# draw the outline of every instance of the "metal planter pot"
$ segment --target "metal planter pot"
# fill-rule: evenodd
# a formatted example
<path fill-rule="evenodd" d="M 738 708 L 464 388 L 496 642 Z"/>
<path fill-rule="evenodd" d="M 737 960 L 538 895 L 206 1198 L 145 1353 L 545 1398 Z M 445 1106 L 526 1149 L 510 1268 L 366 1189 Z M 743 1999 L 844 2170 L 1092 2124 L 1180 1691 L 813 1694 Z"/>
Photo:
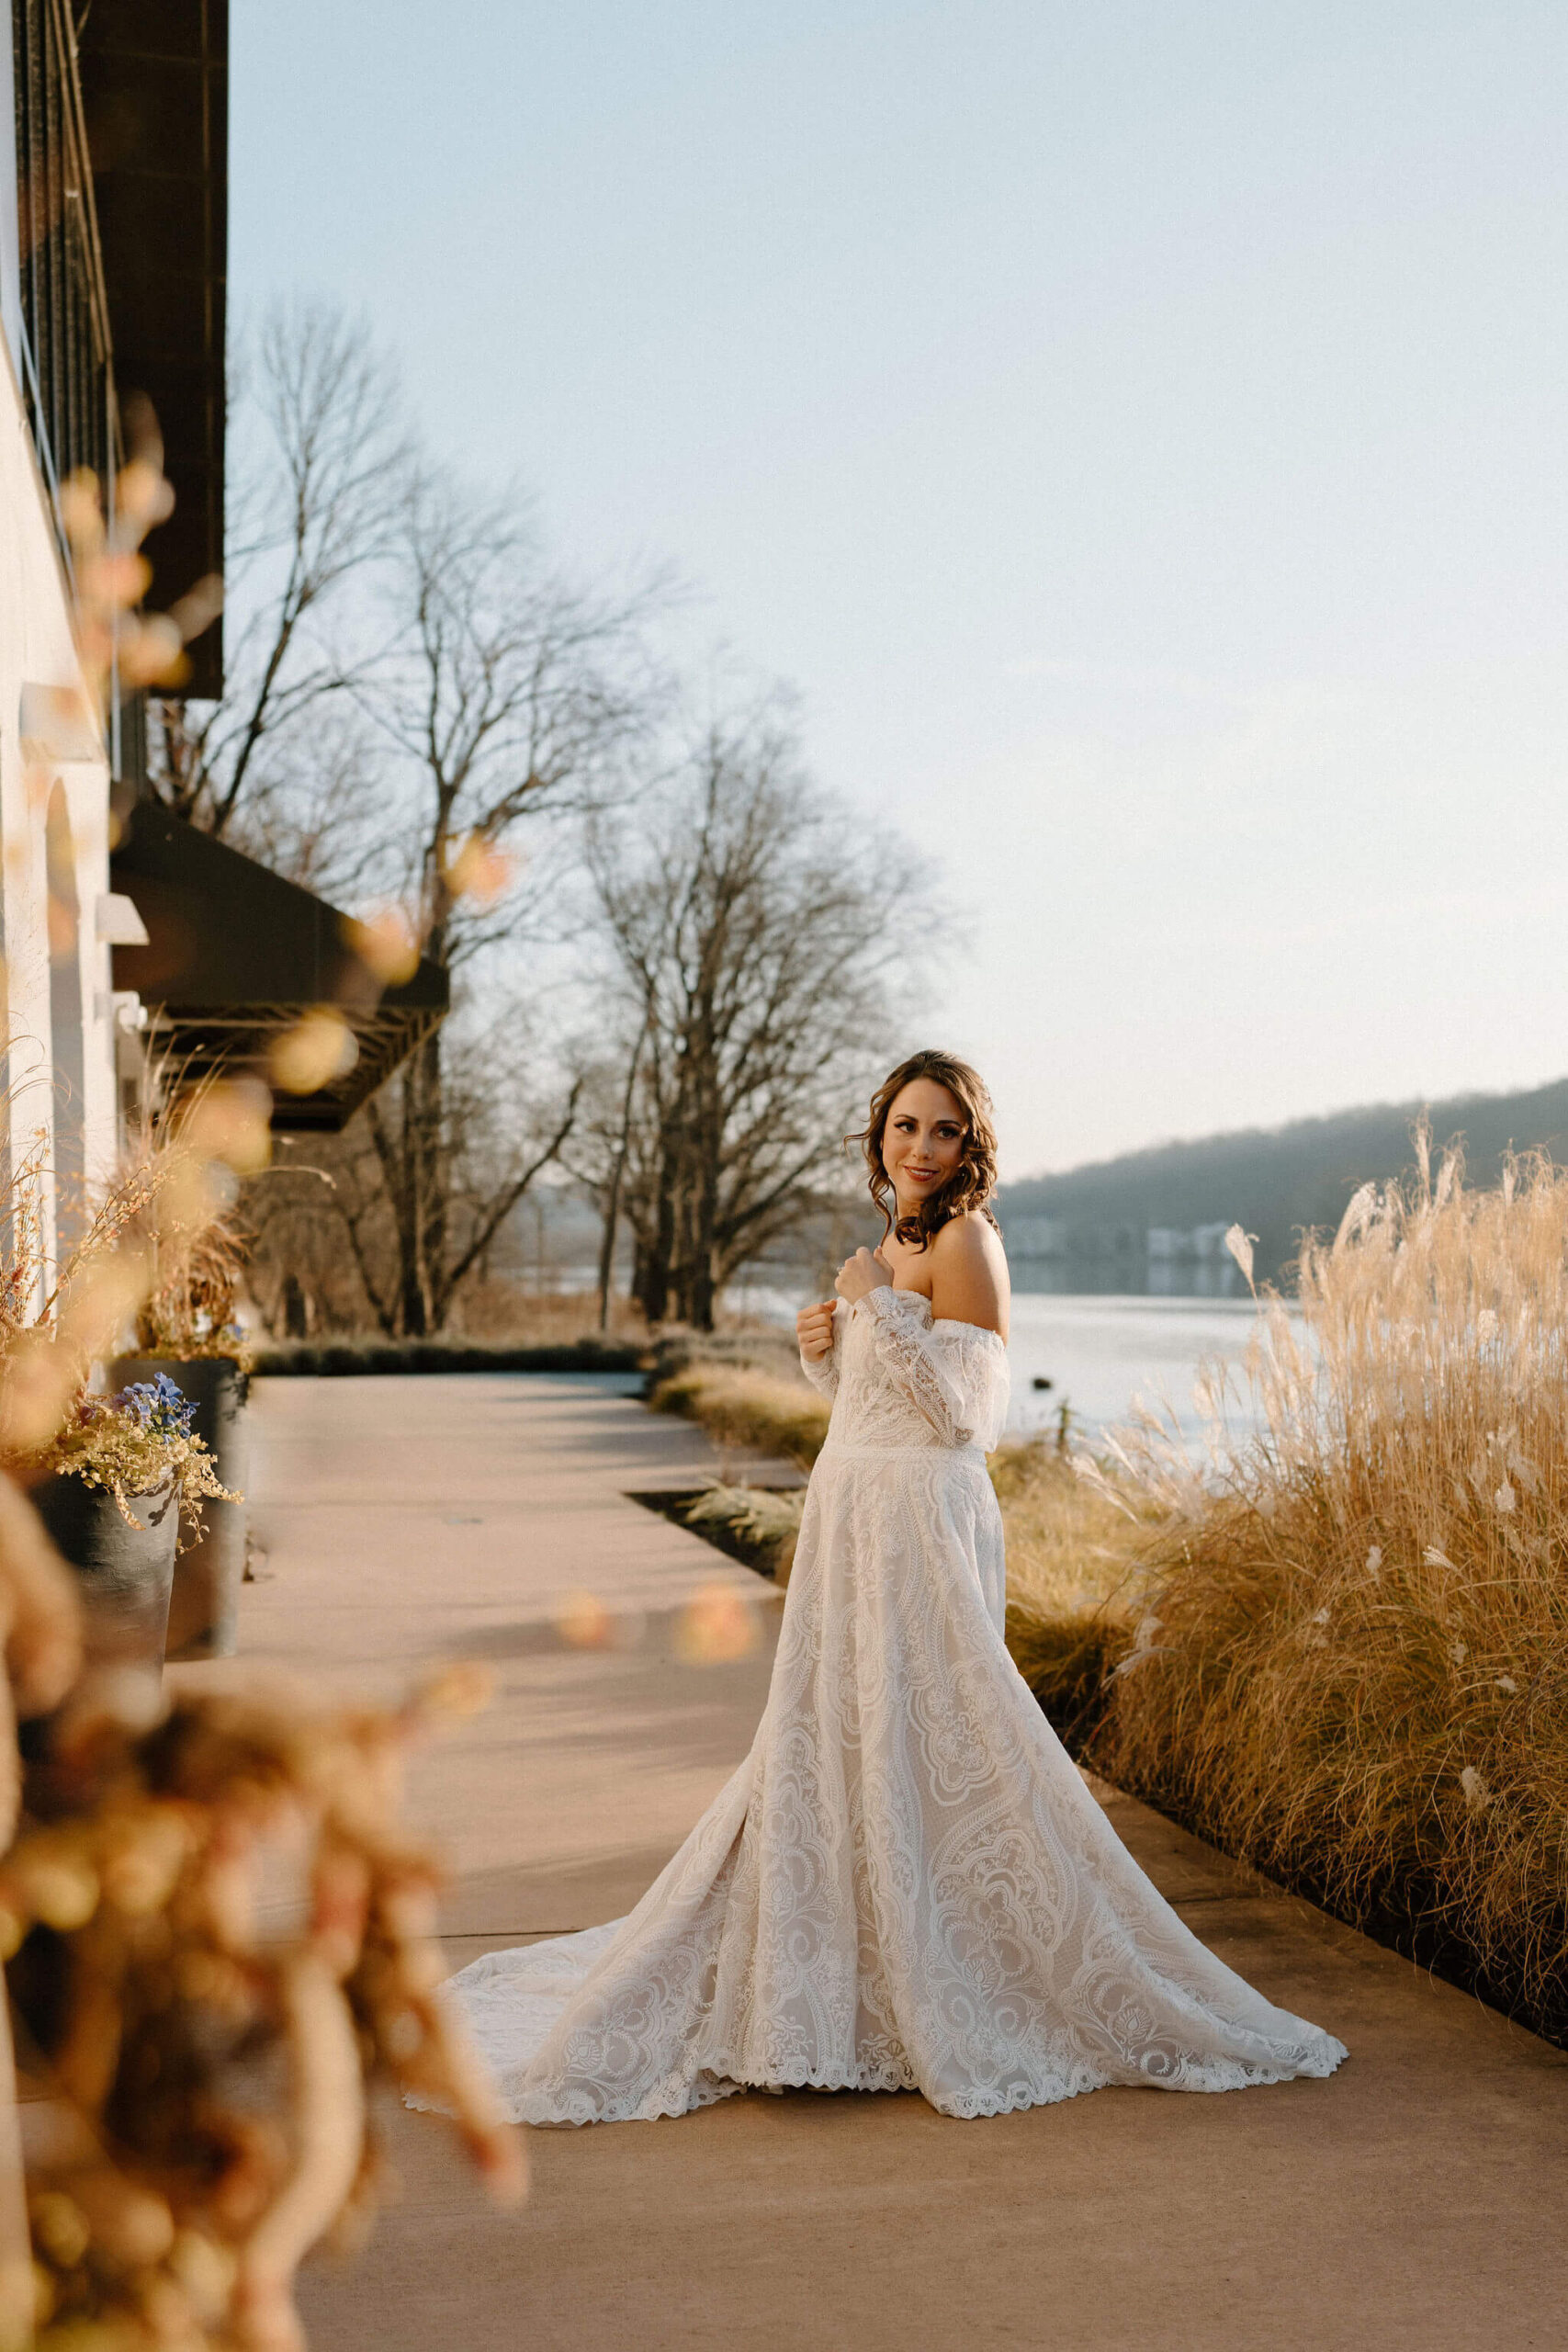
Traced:
<path fill-rule="evenodd" d="M 138 1524 L 133 1526 L 120 1511 L 112 1494 L 69 1474 L 47 1479 L 31 1492 L 32 1500 L 59 1552 L 78 1577 L 83 1598 L 85 1664 L 90 1668 L 131 1669 L 161 1680 L 179 1521 L 176 1493 L 172 1479 L 152 1494 L 128 1497 L 128 1507 Z"/>
<path fill-rule="evenodd" d="M 187 1544 L 175 1561 L 168 1627 L 167 1655 L 172 1660 L 232 1656 L 237 1648 L 237 1614 L 246 1552 L 246 1508 L 243 1499 L 235 1503 L 204 1500 L 200 1532 L 186 1528 Z M 211 1452 L 220 1482 L 243 1497 L 248 1476 L 247 1377 L 225 1357 L 179 1359 L 128 1355 L 113 1362 L 109 1373 L 115 1389 L 168 1375 L 194 1408 L 192 1428 Z"/>

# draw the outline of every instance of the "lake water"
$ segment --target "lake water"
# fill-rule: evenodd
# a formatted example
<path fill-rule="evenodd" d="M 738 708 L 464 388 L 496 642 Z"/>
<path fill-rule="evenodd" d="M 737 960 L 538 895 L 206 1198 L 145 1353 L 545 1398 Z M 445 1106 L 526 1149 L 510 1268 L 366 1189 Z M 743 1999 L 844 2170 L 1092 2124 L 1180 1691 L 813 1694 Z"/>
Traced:
<path fill-rule="evenodd" d="M 1063 1403 L 1069 1407 L 1075 1430 L 1089 1436 L 1125 1419 L 1136 1398 L 1157 1411 L 1168 1405 L 1185 1437 L 1195 1437 L 1202 1425 L 1191 1397 L 1199 1365 L 1219 1359 L 1240 1365 L 1258 1315 L 1251 1300 L 1136 1295 L 1059 1295 L 1018 1291 L 1011 1300 L 1010 1351 L 1013 1375 L 1010 1428 L 1020 1433 L 1053 1425 Z M 735 1306 L 787 1324 L 806 1295 L 758 1285 L 732 1294 Z M 1034 1389 L 1036 1377 L 1051 1381 L 1049 1390 Z M 1239 1427 L 1247 1417 L 1238 1409 L 1233 1419 Z"/>
<path fill-rule="evenodd" d="M 1158 1412 L 1168 1408 L 1186 1437 L 1195 1437 L 1202 1424 L 1191 1398 L 1199 1365 L 1220 1360 L 1240 1366 L 1258 1317 L 1252 1301 L 1104 1295 L 1049 1295 L 1019 1292 L 1012 1298 L 1010 1341 L 1013 1390 L 1010 1426 L 1023 1431 L 1052 1422 L 1064 1401 L 1071 1410 L 1074 1426 L 1089 1434 L 1123 1419 L 1136 1398 Z M 1043 1393 L 1032 1386 L 1036 1376 L 1048 1378 L 1054 1385 Z"/>

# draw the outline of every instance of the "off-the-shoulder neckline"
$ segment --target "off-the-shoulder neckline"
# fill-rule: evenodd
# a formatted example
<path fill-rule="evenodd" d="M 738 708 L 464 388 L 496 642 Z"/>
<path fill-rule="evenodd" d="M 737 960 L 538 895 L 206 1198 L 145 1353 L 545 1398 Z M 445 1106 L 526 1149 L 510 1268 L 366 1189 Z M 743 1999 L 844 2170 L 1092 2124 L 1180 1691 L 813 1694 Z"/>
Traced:
<path fill-rule="evenodd" d="M 941 1325 L 953 1329 L 972 1331 L 995 1340 L 1005 1349 L 1008 1343 L 1001 1334 L 990 1327 L 977 1325 L 964 1318 L 953 1317 L 937 1317 L 932 1311 L 930 1318 L 933 1329 Z M 931 1311 L 932 1303 L 929 1295 L 908 1286 L 895 1284 L 888 1285 L 896 1295 L 918 1299 Z"/>

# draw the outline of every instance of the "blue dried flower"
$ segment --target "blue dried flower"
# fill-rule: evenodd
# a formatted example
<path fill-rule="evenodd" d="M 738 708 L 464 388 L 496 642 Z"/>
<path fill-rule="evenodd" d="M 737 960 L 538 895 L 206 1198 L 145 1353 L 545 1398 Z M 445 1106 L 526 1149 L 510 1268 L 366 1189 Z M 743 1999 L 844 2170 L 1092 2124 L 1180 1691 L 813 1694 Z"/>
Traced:
<path fill-rule="evenodd" d="M 168 1374 L 160 1373 L 151 1383 L 131 1384 L 113 1399 L 116 1406 L 130 1414 L 150 1432 L 164 1439 L 182 1439 L 190 1437 L 195 1406 Z"/>

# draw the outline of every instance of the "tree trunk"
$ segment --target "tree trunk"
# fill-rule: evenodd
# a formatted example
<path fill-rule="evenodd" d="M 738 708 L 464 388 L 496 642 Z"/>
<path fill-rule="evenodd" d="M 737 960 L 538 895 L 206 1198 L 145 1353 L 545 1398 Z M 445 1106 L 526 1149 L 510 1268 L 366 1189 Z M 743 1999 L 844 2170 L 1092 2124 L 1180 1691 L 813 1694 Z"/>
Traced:
<path fill-rule="evenodd" d="M 624 1178 L 628 1156 L 637 1079 L 649 1028 L 646 1020 L 632 1054 L 628 1068 L 618 1140 L 605 1205 L 598 1276 L 599 1296 L 599 1329 L 603 1332 L 608 1329 L 615 1248 Z"/>
<path fill-rule="evenodd" d="M 419 1046 L 406 1067 L 401 1082 L 402 1114 L 394 1212 L 400 1258 L 398 1321 L 403 1336 L 423 1337 L 440 1329 L 448 1303 L 443 1280 L 446 1235 L 441 1035 L 438 1029 Z"/>
<path fill-rule="evenodd" d="M 420 1082 L 422 1049 L 409 1062 L 402 1080 L 402 1117 L 399 1196 L 395 1205 L 400 1262 L 398 1319 L 402 1336 L 426 1335 L 426 1295 L 422 1275 L 423 1237 L 424 1215 L 424 1157 L 422 1148 L 422 1091 Z"/>
<path fill-rule="evenodd" d="M 667 1315 L 671 1295 L 669 1239 L 666 1229 L 666 1202 L 661 1198 L 659 1206 L 659 1227 L 646 1249 L 639 1272 L 637 1297 L 644 1316 L 649 1326 L 662 1322 Z"/>
<path fill-rule="evenodd" d="M 679 1136 L 672 1123 L 666 1122 L 661 1130 L 655 1167 L 656 1193 L 654 1213 L 643 1254 L 638 1300 L 649 1326 L 664 1321 L 669 1314 L 677 1249 L 677 1201 Z"/>
<path fill-rule="evenodd" d="M 704 1115 L 695 1138 L 689 1283 L 689 1319 L 695 1329 L 713 1330 L 716 1293 L 716 1258 L 717 1194 L 721 1173 L 723 1123 L 716 1107 L 716 1090 L 709 1089 L 704 1105 Z"/>
<path fill-rule="evenodd" d="M 689 1284 L 689 1302 L 686 1317 L 694 1329 L 705 1332 L 714 1329 L 716 1292 L 711 1258 L 699 1257 L 692 1264 Z"/>

